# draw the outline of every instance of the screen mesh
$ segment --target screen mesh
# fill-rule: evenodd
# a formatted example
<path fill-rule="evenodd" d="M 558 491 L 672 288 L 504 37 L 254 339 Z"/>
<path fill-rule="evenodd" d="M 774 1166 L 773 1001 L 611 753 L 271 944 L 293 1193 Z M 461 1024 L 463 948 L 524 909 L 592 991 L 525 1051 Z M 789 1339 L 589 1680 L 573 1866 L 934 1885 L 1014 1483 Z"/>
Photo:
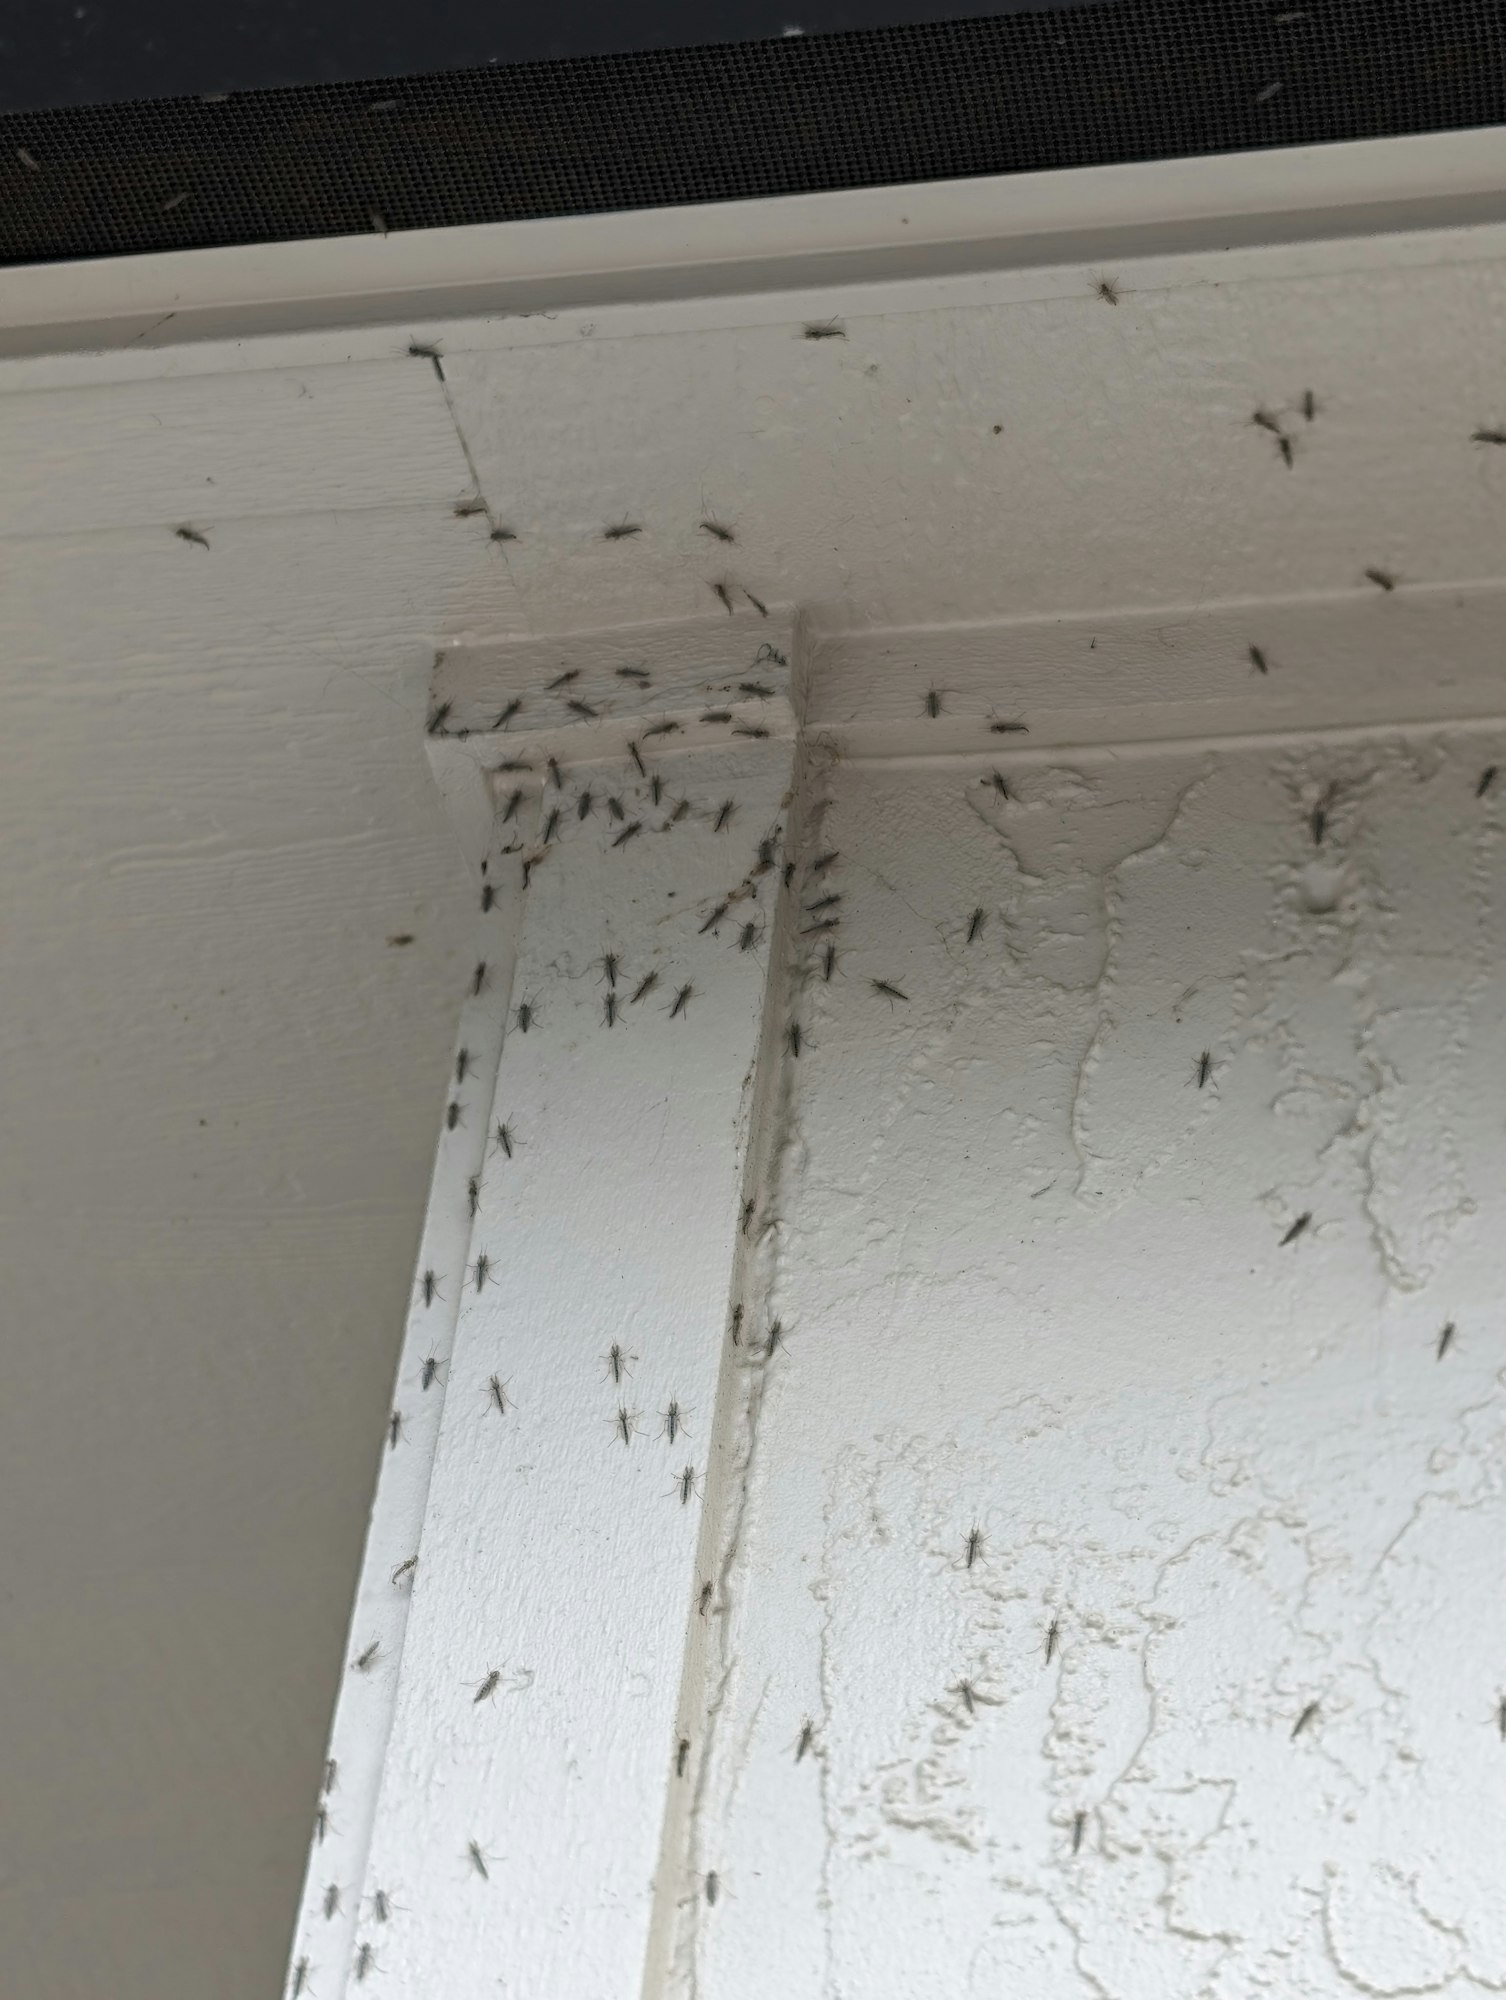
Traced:
<path fill-rule="evenodd" d="M 1158 158 L 1486 125 L 1506 120 L 1506 5 L 1466 0 L 1116 0 L 1114 4 L 829 35 L 450 72 L 399 79 L 9 114 L 0 119 L 0 261 L 19 262 L 449 226 Z"/>

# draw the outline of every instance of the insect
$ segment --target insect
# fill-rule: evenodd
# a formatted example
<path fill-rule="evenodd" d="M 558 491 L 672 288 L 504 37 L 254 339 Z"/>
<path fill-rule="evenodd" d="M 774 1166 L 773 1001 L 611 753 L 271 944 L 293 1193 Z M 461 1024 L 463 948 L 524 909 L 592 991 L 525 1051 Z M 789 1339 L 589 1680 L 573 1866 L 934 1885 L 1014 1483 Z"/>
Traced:
<path fill-rule="evenodd" d="M 525 1002 L 520 1004 L 516 1011 L 516 1024 L 519 1032 L 526 1034 L 535 1023 L 536 1019 L 536 1012 L 531 1002 Z"/>
<path fill-rule="evenodd" d="M 395 1587 L 405 1575 L 413 1574 L 418 1564 L 418 1557 L 415 1555 L 408 1558 L 396 1567 L 392 1573 L 391 1581 Z"/>
<path fill-rule="evenodd" d="M 1196 1084 L 1199 1089 L 1204 1088 L 1211 1074 L 1211 1051 L 1204 1050 L 1195 1061 L 1194 1070 Z"/>
<path fill-rule="evenodd" d="M 501 1681 L 501 1671 L 493 1668 L 485 1676 L 473 1696 L 473 1706 L 493 1696 Z"/>
<path fill-rule="evenodd" d="M 656 971 L 650 971 L 638 984 L 631 996 L 630 1004 L 636 1004 L 656 986 L 658 981 L 658 975 Z"/>
<path fill-rule="evenodd" d="M 620 1405 L 613 1423 L 625 1447 L 629 1446 L 633 1432 L 633 1417 L 624 1406 Z"/>
<path fill-rule="evenodd" d="M 735 803 L 729 799 L 720 807 L 715 821 L 714 830 L 718 832 L 722 830 L 728 825 L 735 810 Z"/>
<path fill-rule="evenodd" d="M 1321 846 L 1327 828 L 1329 812 L 1333 796 L 1333 788 L 1329 787 L 1318 801 L 1314 804 L 1309 817 L 1309 824 L 1315 846 Z"/>
<path fill-rule="evenodd" d="M 455 1072 L 455 1081 L 457 1085 L 463 1082 L 470 1068 L 471 1062 L 470 1052 L 465 1047 L 457 1052 Z"/>
<path fill-rule="evenodd" d="M 480 1184 L 479 1174 L 469 1177 L 467 1184 L 469 1211 L 472 1218 L 476 1216 L 479 1206 Z"/>
<path fill-rule="evenodd" d="M 641 754 L 636 743 L 629 741 L 628 748 L 640 776 L 647 776 L 646 768 L 643 763 Z"/>
<path fill-rule="evenodd" d="M 509 1126 L 505 1123 L 499 1122 L 496 1128 L 496 1145 L 510 1160 L 513 1156 L 514 1140 Z"/>
<path fill-rule="evenodd" d="M 533 766 L 528 760 L 519 758 L 512 758 L 499 763 L 496 767 L 499 773 L 509 774 L 519 772 L 532 772 Z"/>
<path fill-rule="evenodd" d="M 956 1684 L 953 1690 L 960 1696 L 970 1716 L 975 1713 L 975 1690 L 970 1680 L 964 1679 Z"/>
<path fill-rule="evenodd" d="M 823 322 L 805 323 L 802 337 L 808 340 L 821 340 L 846 337 L 845 329 L 839 320 L 835 319 Z"/>
<path fill-rule="evenodd" d="M 617 1018 L 618 1002 L 618 997 L 615 991 L 610 991 L 604 998 L 604 1023 L 609 1028 L 614 1025 Z"/>
<path fill-rule="evenodd" d="M 968 1533 L 965 1544 L 965 1567 L 970 1570 L 981 1557 L 984 1549 L 984 1537 L 980 1528 L 974 1526 Z"/>
<path fill-rule="evenodd" d="M 483 913 L 489 913 L 493 906 L 495 899 L 495 890 L 492 884 L 488 883 L 483 886 L 481 901 L 481 908 Z"/>
<path fill-rule="evenodd" d="M 1252 644 L 1248 649 L 1248 656 L 1254 669 L 1262 675 L 1268 674 L 1269 670 L 1268 661 L 1262 649 Z"/>
<path fill-rule="evenodd" d="M 750 726 L 738 725 L 732 733 L 743 737 L 755 739 L 767 739 L 770 733 L 767 728 L 760 726 Z"/>
<path fill-rule="evenodd" d="M 687 983 L 677 991 L 670 1013 L 672 1019 L 688 1010 L 688 1004 L 693 995 L 694 990 L 692 984 Z"/>
<path fill-rule="evenodd" d="M 339 1910 L 341 1901 L 341 1891 L 337 1884 L 331 1883 L 325 1890 L 322 1902 L 323 1913 L 326 1920 L 332 1920 Z"/>
<path fill-rule="evenodd" d="M 440 1365 L 438 1358 L 431 1355 L 423 1362 L 421 1372 L 421 1390 L 426 1392 L 437 1379 Z"/>
<path fill-rule="evenodd" d="M 584 719 L 596 719 L 600 712 L 589 703 L 579 699 L 569 699 L 565 705 L 570 711 Z"/>
<path fill-rule="evenodd" d="M 735 541 L 734 532 L 717 521 L 708 518 L 699 523 L 700 530 L 723 543 L 731 543 Z"/>
<path fill-rule="evenodd" d="M 315 1836 L 317 1844 L 322 1844 L 330 1828 L 330 1819 L 327 1809 L 321 1806 L 315 1813 Z"/>
<path fill-rule="evenodd" d="M 521 788 L 513 790 L 501 817 L 502 823 L 506 824 L 513 819 L 523 798 L 524 794 Z"/>
<path fill-rule="evenodd" d="M 598 962 L 601 966 L 603 975 L 610 986 L 615 987 L 619 968 L 619 956 L 614 953 L 606 953 Z"/>
<path fill-rule="evenodd" d="M 1060 1620 L 1053 1617 L 1047 1633 L 1045 1645 L 1045 1660 L 1048 1665 L 1054 1657 L 1058 1642 L 1060 1630 Z"/>
<path fill-rule="evenodd" d="M 580 669 L 571 669 L 563 672 L 550 682 L 546 684 L 546 691 L 552 692 L 574 683 L 580 676 Z"/>
<path fill-rule="evenodd" d="M 607 1358 L 607 1371 L 613 1381 L 620 1384 L 629 1368 L 630 1361 L 636 1357 L 627 1355 L 619 1344 L 614 1343 L 610 1349 Z"/>
<path fill-rule="evenodd" d="M 1393 573 L 1377 567 L 1367 567 L 1364 572 L 1365 577 L 1385 592 L 1393 591 L 1396 586 L 1396 579 Z"/>
<path fill-rule="evenodd" d="M 327 1793 L 333 1790 L 336 1786 L 338 1774 L 338 1762 L 333 1758 L 328 1758 L 325 1763 L 322 1790 Z"/>
<path fill-rule="evenodd" d="M 604 539 L 612 541 L 628 538 L 637 535 L 642 532 L 641 525 L 630 523 L 622 523 L 607 527 L 604 531 Z"/>
<path fill-rule="evenodd" d="M 808 1718 L 803 1723 L 797 1743 L 794 1760 L 798 1764 L 812 1747 L 814 1732 L 814 1725 Z"/>
<path fill-rule="evenodd" d="M 563 779 L 560 766 L 556 757 L 551 756 L 546 759 L 547 768 L 550 779 L 556 789 L 563 789 Z"/>
<path fill-rule="evenodd" d="M 682 1738 L 678 1740 L 676 1756 L 676 1776 L 683 1778 L 687 1767 L 690 1744 L 689 1739 Z"/>
<path fill-rule="evenodd" d="M 664 1414 L 664 1434 L 672 1444 L 681 1430 L 685 1428 L 681 1408 L 677 1400 L 672 1400 Z"/>
<path fill-rule="evenodd" d="M 1072 1853 L 1075 1857 L 1079 1853 L 1086 1825 L 1087 1816 L 1085 1812 L 1079 1811 L 1074 1814 L 1072 1836 Z"/>
<path fill-rule="evenodd" d="M 1506 1742 L 1506 1698 L 1502 1698 L 1498 1702 L 1497 1716 L 1498 1730 L 1502 1740 Z"/>
<path fill-rule="evenodd" d="M 681 725 L 673 720 L 665 720 L 642 731 L 644 740 L 679 732 Z"/>
<path fill-rule="evenodd" d="M 452 1101 L 447 1105 L 446 1116 L 446 1129 L 453 1131 L 461 1121 L 461 1107 L 457 1101 Z"/>
<path fill-rule="evenodd" d="M 1475 794 L 1476 798 L 1482 798 L 1490 789 L 1497 775 L 1498 766 L 1490 765 L 1483 770 L 1477 783 Z"/>
<path fill-rule="evenodd" d="M 932 719 L 938 718 L 942 712 L 943 705 L 941 692 L 933 687 L 926 694 L 923 701 L 924 712 Z"/>
<path fill-rule="evenodd" d="M 634 821 L 627 824 L 611 843 L 614 848 L 620 848 L 642 831 L 642 821 Z"/>
<path fill-rule="evenodd" d="M 618 677 L 627 678 L 643 683 L 651 680 L 648 670 L 641 666 L 631 665 L 620 666 L 615 670 Z"/>
<path fill-rule="evenodd" d="M 489 538 L 491 542 L 501 544 L 515 541 L 517 537 L 514 531 L 504 525 L 498 525 L 492 529 Z"/>
<path fill-rule="evenodd" d="M 184 524 L 173 528 L 175 536 L 186 543 L 201 547 L 207 551 L 211 547 L 206 535 L 190 525 Z"/>
<path fill-rule="evenodd" d="M 713 1592 L 713 1583 L 707 1579 L 702 1585 L 699 1596 L 698 1609 L 699 1615 L 704 1616 L 710 1604 Z M 1503 1727 L 1503 1737 L 1506 1737 L 1506 1727 Z M 1503 1709 L 1506 1709 L 1506 1701 L 1502 1702 Z"/>
<path fill-rule="evenodd" d="M 759 613 L 759 615 L 765 618 L 769 615 L 767 605 L 743 585 L 743 594 Z"/>
<path fill-rule="evenodd" d="M 981 933 L 986 921 L 986 912 L 981 906 L 974 909 L 969 922 L 967 933 L 967 943 L 973 943 Z"/>
<path fill-rule="evenodd" d="M 730 592 L 726 584 L 722 582 L 713 582 L 710 587 L 714 593 L 723 604 L 728 614 L 732 616 L 734 609 Z"/>
<path fill-rule="evenodd" d="M 295 1965 L 291 1990 L 292 2000 L 297 2000 L 309 1987 L 309 1961 L 306 1956 L 300 1958 Z"/>
<path fill-rule="evenodd" d="M 473 1840 L 468 1843 L 467 1851 L 470 1861 L 479 1875 L 484 1879 L 489 1880 L 489 1872 L 486 1859 L 478 1843 Z"/>
<path fill-rule="evenodd" d="M 650 782 L 650 791 L 652 802 L 656 807 L 663 802 L 663 779 L 656 773 Z"/>
<path fill-rule="evenodd" d="M 395 1449 L 402 1433 L 403 1421 L 400 1411 L 394 1410 L 389 1419 L 388 1429 L 389 1441 L 389 1449 Z"/>
<path fill-rule="evenodd" d="M 482 961 L 477 964 L 472 977 L 471 986 L 471 997 L 478 997 L 484 989 L 487 982 L 488 970 L 486 962 Z"/>
<path fill-rule="evenodd" d="M 742 927 L 739 938 L 739 950 L 745 952 L 750 949 L 756 940 L 757 932 L 757 927 L 755 923 L 749 922 Z"/>
<path fill-rule="evenodd" d="M 486 503 L 482 497 L 475 495 L 464 499 L 454 505 L 452 512 L 456 518 L 466 518 L 486 513 Z"/>
<path fill-rule="evenodd" d="M 609 796 L 606 803 L 610 817 L 619 823 L 626 818 L 625 810 L 620 799 L 614 796 Z"/>
<path fill-rule="evenodd" d="M 1005 734 L 1010 733 L 1028 733 L 1028 726 L 1019 721 L 1006 721 L 996 720 L 990 723 L 990 729 L 991 733 Z"/>
<path fill-rule="evenodd" d="M 669 825 L 677 824 L 684 818 L 691 808 L 688 799 L 682 799 L 676 806 L 670 816 Z"/>
<path fill-rule="evenodd" d="M 404 947 L 414 942 L 414 934 L 396 934 L 388 937 L 387 942 L 390 947 Z"/>
<path fill-rule="evenodd" d="M 1251 423 L 1279 437 L 1283 434 L 1279 419 L 1264 408 L 1258 408 L 1252 414 Z"/>
<path fill-rule="evenodd" d="M 760 682 L 749 680 L 737 682 L 737 687 L 739 692 L 754 698 L 770 698 L 775 691 L 771 687 Z"/>
<path fill-rule="evenodd" d="M 380 1641 L 372 1641 L 356 1658 L 352 1664 L 356 1671 L 364 1673 L 369 1671 L 374 1664 L 380 1653 Z"/>
<path fill-rule="evenodd" d="M 839 851 L 831 850 L 816 857 L 810 864 L 809 873 L 813 876 L 819 875 L 823 873 L 840 858 Z"/>
<path fill-rule="evenodd" d="M 693 1465 L 686 1465 L 679 1476 L 677 1484 L 681 1505 L 687 1505 L 695 1489 L 695 1470 Z"/>
<path fill-rule="evenodd" d="M 1307 1704 L 1297 1718 L 1291 1732 L 1291 1737 L 1294 1741 L 1319 1714 L 1319 1703 L 1315 1701 Z"/>
<path fill-rule="evenodd" d="M 786 1045 L 792 1057 L 798 1059 L 801 1053 L 802 1045 L 802 1032 L 799 1022 L 790 1025 L 786 1033 Z"/>
<path fill-rule="evenodd" d="M 823 977 L 824 983 L 829 983 L 836 965 L 837 954 L 835 945 L 828 942 L 823 954 Z"/>
<path fill-rule="evenodd" d="M 1455 1325 L 1451 1320 L 1444 1325 L 1438 1337 L 1435 1357 L 1441 1361 L 1452 1343 L 1455 1332 Z"/>
<path fill-rule="evenodd" d="M 446 701 L 437 705 L 428 717 L 426 724 L 426 733 L 432 737 L 441 733 L 451 712 L 452 704 Z"/>
<path fill-rule="evenodd" d="M 765 1351 L 767 1357 L 771 1357 L 784 1341 L 784 1332 L 782 1324 L 782 1320 L 776 1319 L 769 1326 Z"/>
<path fill-rule="evenodd" d="M 706 1899 L 709 1905 L 715 1905 L 719 1892 L 719 1878 L 715 1871 L 706 1873 L 705 1882 L 705 1891 Z"/>
<path fill-rule="evenodd" d="M 1006 782 L 1001 773 L 994 771 L 990 777 L 980 782 L 990 784 L 1000 798 L 1007 800 L 1011 797 Z"/>
<path fill-rule="evenodd" d="M 504 1386 L 498 1376 L 494 1374 L 489 1378 L 489 1389 L 491 1397 L 500 1415 L 505 1416 L 509 1403 Z"/>
<path fill-rule="evenodd" d="M 875 992 L 894 1001 L 908 1002 L 909 996 L 890 982 L 876 978 L 869 981 Z"/>
<path fill-rule="evenodd" d="M 1095 292 L 1097 297 L 1113 306 L 1120 302 L 1120 291 L 1116 281 L 1106 277 L 1100 277 L 1095 283 Z"/>
<path fill-rule="evenodd" d="M 1476 443 L 1506 446 L 1506 429 L 1495 427 L 1484 427 L 1472 432 L 1472 441 Z"/>
<path fill-rule="evenodd" d="M 832 931 L 839 927 L 840 919 L 834 916 L 820 919 L 817 923 L 802 928 L 800 935 L 805 936 L 818 935 Z"/>
<path fill-rule="evenodd" d="M 1284 463 L 1289 469 L 1293 466 L 1295 449 L 1293 441 L 1290 437 L 1283 435 L 1278 439 L 1277 444 L 1278 451 Z"/>
<path fill-rule="evenodd" d="M 373 1915 L 376 1921 L 384 1923 L 390 1921 L 391 1907 L 390 1899 L 385 1891 L 378 1890 L 373 1893 L 372 1901 Z"/>
<path fill-rule="evenodd" d="M 702 935 L 711 930 L 727 915 L 730 904 L 730 899 L 722 902 L 715 907 L 700 928 L 699 934 Z"/>
<path fill-rule="evenodd" d="M 480 1252 L 471 1269 L 475 1282 L 475 1290 L 480 1293 L 492 1275 L 492 1260 L 486 1252 Z"/>
<path fill-rule="evenodd" d="M 1281 1248 L 1293 1242 L 1307 1230 L 1312 1220 L 1311 1212 L 1303 1212 L 1290 1225 L 1281 1239 Z"/>
<path fill-rule="evenodd" d="M 745 1309 L 741 1303 L 733 1307 L 731 1315 L 731 1335 L 733 1344 L 740 1344 L 740 1335 Z M 752 1205 L 750 1202 L 745 1211 L 745 1218 L 751 1215 Z"/>
<path fill-rule="evenodd" d="M 591 814 L 593 802 L 593 795 L 589 789 L 581 793 L 578 803 L 578 819 L 582 821 Z"/>
<path fill-rule="evenodd" d="M 526 891 L 530 883 L 532 870 L 534 863 L 532 858 L 525 858 L 521 865 L 521 876 L 522 888 Z"/>
<path fill-rule="evenodd" d="M 554 808 L 548 814 L 543 831 L 542 839 L 544 846 L 550 844 L 556 836 L 562 811 L 558 808 Z"/>
<path fill-rule="evenodd" d="M 743 1204 L 741 1230 L 746 1237 L 755 1213 L 755 1204 L 753 1200 L 749 1200 Z M 737 1307 L 734 1318 L 734 1326 L 741 1322 L 742 1308 Z"/>
<path fill-rule="evenodd" d="M 1315 419 L 1319 406 L 1313 391 L 1308 389 L 1303 392 L 1300 406 L 1303 417 L 1309 424 Z"/>
<path fill-rule="evenodd" d="M 437 1296 L 442 1297 L 439 1288 L 436 1273 L 431 1269 L 424 1271 L 421 1282 L 421 1290 L 425 1306 L 430 1307 Z"/>
<path fill-rule="evenodd" d="M 842 902 L 842 892 L 831 892 L 804 907 L 807 914 L 815 914 L 833 907 Z"/>

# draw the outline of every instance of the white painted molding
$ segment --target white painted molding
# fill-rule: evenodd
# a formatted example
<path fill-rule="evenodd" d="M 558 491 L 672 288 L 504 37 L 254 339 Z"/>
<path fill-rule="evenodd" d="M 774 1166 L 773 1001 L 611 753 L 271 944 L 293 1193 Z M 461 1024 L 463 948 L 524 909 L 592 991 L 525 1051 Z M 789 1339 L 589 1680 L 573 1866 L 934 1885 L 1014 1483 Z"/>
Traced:
<path fill-rule="evenodd" d="M 0 356 L 159 345 L 269 333 L 710 297 L 1295 241 L 1372 232 L 1461 226 L 1506 219 L 1506 133 L 1488 129 L 1057 171 L 460 228 L 40 265 L 9 270 L 0 293 Z"/>

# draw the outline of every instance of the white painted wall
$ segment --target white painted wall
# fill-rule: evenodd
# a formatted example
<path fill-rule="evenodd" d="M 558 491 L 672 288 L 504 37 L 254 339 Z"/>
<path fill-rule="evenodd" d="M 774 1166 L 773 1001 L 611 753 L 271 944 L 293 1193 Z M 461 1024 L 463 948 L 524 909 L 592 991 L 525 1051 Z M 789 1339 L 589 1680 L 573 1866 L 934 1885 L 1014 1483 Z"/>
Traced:
<path fill-rule="evenodd" d="M 774 1198 L 779 1234 L 766 1310 L 784 1323 L 779 1350 L 751 1364 L 739 1424 L 750 1469 L 730 1538 L 685 1880 L 720 1883 L 683 1910 L 677 1993 L 855 1995 L 1171 1996 L 1496 1991 L 1506 1974 L 1495 1872 L 1502 1836 L 1503 1331 L 1500 1310 L 1502 801 L 1474 793 L 1506 737 L 1501 727 L 1272 742 L 838 765 L 820 838 L 841 856 L 822 879 L 844 895 L 836 975 L 807 982 Z M 1309 814 L 1331 799 L 1320 846 Z"/>
<path fill-rule="evenodd" d="M 602 1972 L 650 1995 L 1043 1993 L 1486 1991 L 1505 1977 L 1484 1870 L 1499 1840 L 1494 1592 L 1495 793 L 1473 794 L 1499 747 L 1504 452 L 1471 436 L 1506 423 L 1494 361 L 1506 238 L 1495 224 L 1314 242 L 1297 223 L 1254 247 L 1044 262 L 482 320 L 18 357 L 0 377 L 6 746 L 8 1257 L 22 1328 L 44 1329 L 0 1453 L 9 1542 L 4 1818 L 15 1827 L 0 1956 L 15 1984 L 50 1994 L 272 1989 L 311 1816 L 327 1811 L 294 1944 L 331 2000 L 390 1894 L 371 1990 L 580 1994 Z M 647 659 L 673 713 L 788 620 L 796 630 L 799 805 L 786 924 L 818 852 L 843 899 L 832 980 L 772 932 L 725 976 L 706 1061 L 623 1074 L 695 1146 L 694 1230 L 648 1172 L 614 1209 L 620 1120 L 590 966 L 612 926 L 648 951 L 657 899 L 700 893 L 722 783 L 765 810 L 771 767 L 699 724 L 673 750 L 701 814 L 633 863 L 631 898 L 585 837 L 490 946 L 420 761 L 432 656 L 456 726 L 482 730 L 516 688 L 515 732 L 569 735 L 570 797 L 644 725 L 615 668 Z M 444 1402 L 413 1382 L 418 1327 L 391 1378 L 451 1035 L 466 1044 L 565 1136 L 529 1209 L 484 1177 L 479 1223 L 515 1238 L 523 1324 L 498 1294 L 458 1319 Z M 694 1391 L 707 1476 L 689 1514 L 628 1484 L 603 1415 L 597 1292 L 632 1325 L 659 1301 Z M 561 990 L 555 1041 L 504 1038 L 507 980 L 467 998 L 475 963 L 516 941 L 529 981 Z M 470 867 L 487 851 L 486 742 L 431 745 Z M 621 1285 L 558 1276 L 566 1190 L 605 1214 L 576 1251 L 633 1253 Z M 518 1369 L 510 1457 L 477 1453 L 475 1387 Z M 336 1686 L 381 1696 L 347 1741 L 328 1796 L 318 1743 Z M 460 1147 L 442 1147 L 427 1241 L 471 1227 Z M 383 1483 L 350 1648 L 340 1651 L 359 1519 L 378 1459 Z M 568 718 L 546 685 L 579 649 L 600 719 Z M 630 1629 L 645 1693 L 624 1727 L 610 1666 Z M 423 1512 L 410 1600 L 383 1542 Z M 729 1244 L 726 1203 L 748 1175 L 759 1230 Z M 482 1674 L 517 1662 L 534 1681 L 476 1705 Z M 383 1676 L 351 1675 L 382 1613 Z M 1279 411 L 1295 462 L 1250 418 Z"/>

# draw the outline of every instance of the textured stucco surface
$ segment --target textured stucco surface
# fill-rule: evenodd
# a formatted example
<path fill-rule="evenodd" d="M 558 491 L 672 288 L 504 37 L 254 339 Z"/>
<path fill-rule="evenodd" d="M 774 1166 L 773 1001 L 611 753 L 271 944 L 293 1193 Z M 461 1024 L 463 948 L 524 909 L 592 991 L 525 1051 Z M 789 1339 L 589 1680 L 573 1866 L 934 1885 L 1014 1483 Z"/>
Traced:
<path fill-rule="evenodd" d="M 909 767 L 838 765 L 823 779 L 831 884 L 843 894 L 837 971 L 803 984 L 804 1045 L 786 1096 L 765 1301 L 784 1337 L 748 1367 L 740 1431 L 744 1474 L 686 1876 L 719 1888 L 687 1902 L 673 1991 L 724 2000 L 769 1993 L 888 2000 L 924 1995 L 1174 1996 L 1484 1994 L 1506 1981 L 1497 1863 L 1501 1841 L 1505 1340 L 1500 1316 L 1503 801 L 1475 790 L 1503 739 L 1478 731 L 1291 745 Z"/>

